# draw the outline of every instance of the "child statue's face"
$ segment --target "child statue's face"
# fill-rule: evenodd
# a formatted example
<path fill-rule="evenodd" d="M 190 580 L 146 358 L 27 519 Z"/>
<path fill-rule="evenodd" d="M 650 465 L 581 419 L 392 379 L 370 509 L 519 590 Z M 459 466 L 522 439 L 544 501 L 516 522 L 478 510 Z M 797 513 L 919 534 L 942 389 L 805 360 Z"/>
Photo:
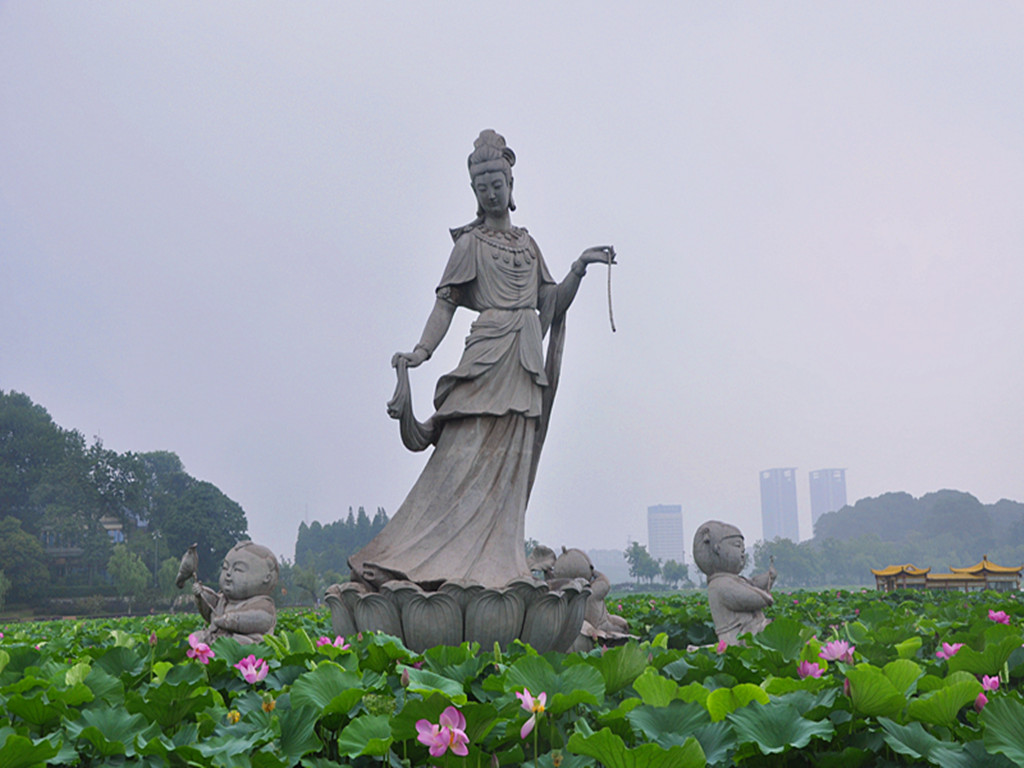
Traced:
<path fill-rule="evenodd" d="M 219 579 L 219 583 L 222 594 L 230 600 L 244 600 L 259 594 L 267 594 L 272 587 L 273 578 L 270 567 L 265 558 L 247 549 L 231 549 L 225 557 Z"/>
<path fill-rule="evenodd" d="M 719 566 L 721 571 L 735 574 L 739 574 L 746 565 L 746 558 L 744 538 L 739 533 L 725 536 L 721 539 L 717 547 Z"/>

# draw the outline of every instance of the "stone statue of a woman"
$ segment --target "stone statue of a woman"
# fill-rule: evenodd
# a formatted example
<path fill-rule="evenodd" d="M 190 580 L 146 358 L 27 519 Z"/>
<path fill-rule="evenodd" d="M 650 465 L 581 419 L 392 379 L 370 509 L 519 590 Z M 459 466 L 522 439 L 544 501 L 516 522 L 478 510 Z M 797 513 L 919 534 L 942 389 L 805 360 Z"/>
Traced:
<path fill-rule="evenodd" d="M 413 451 L 435 446 L 422 474 L 383 531 L 349 560 L 353 579 L 375 589 L 388 580 L 410 580 L 429 590 L 447 580 L 459 580 L 496 588 L 518 578 L 531 578 L 523 547 L 525 513 L 557 385 L 564 334 L 564 316 L 590 263 L 615 263 L 613 247 L 591 247 L 581 254 L 560 284 L 554 282 L 537 245 L 527 231 L 511 224 L 514 154 L 499 134 L 487 129 L 481 133 L 468 160 L 470 180 L 479 207 L 476 220 L 451 232 L 455 245 L 436 291 L 436 300 L 421 337 L 411 352 L 396 353 L 391 362 L 399 372 L 399 386 L 388 413 L 400 421 L 403 440 Z M 461 306 L 478 313 L 458 366 L 438 380 L 434 399 L 435 413 L 423 424 L 413 419 L 406 370 L 426 362 L 447 333 L 455 311 Z M 549 337 L 546 359 L 542 344 L 545 334 Z"/>

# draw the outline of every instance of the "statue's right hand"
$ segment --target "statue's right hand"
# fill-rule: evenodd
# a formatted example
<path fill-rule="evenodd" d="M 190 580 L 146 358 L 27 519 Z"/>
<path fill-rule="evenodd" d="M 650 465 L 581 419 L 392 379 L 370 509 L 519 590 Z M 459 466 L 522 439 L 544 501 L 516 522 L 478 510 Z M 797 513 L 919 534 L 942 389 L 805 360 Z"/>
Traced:
<path fill-rule="evenodd" d="M 411 352 L 398 352 L 393 355 L 391 362 L 392 367 L 397 367 L 400 360 L 405 360 L 407 367 L 413 368 L 418 366 L 428 358 L 425 348 L 418 347 Z"/>
<path fill-rule="evenodd" d="M 194 580 L 191 587 L 193 595 L 198 597 L 202 595 L 203 591 L 203 587 L 198 580 Z"/>

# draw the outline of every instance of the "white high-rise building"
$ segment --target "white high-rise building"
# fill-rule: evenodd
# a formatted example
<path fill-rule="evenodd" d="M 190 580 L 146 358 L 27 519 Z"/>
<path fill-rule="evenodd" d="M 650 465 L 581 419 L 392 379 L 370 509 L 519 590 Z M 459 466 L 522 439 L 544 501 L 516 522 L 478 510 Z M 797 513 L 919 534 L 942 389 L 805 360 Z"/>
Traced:
<path fill-rule="evenodd" d="M 648 507 L 648 551 L 654 559 L 658 560 L 663 564 L 669 560 L 673 560 L 681 564 L 686 562 L 685 557 L 686 547 L 684 535 L 681 505 L 656 505 Z"/>

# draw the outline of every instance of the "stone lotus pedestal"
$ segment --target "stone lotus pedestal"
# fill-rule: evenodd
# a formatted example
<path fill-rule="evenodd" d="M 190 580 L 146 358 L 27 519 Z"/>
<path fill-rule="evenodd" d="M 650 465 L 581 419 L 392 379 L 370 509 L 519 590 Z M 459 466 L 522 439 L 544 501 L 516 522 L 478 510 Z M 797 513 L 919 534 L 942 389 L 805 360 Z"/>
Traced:
<path fill-rule="evenodd" d="M 534 648 L 539 653 L 570 650 L 579 638 L 591 589 L 583 579 L 576 579 L 553 590 L 547 583 L 526 579 L 518 579 L 499 589 L 455 581 L 444 582 L 436 592 L 426 592 L 419 585 L 406 581 L 385 582 L 378 593 L 357 582 L 331 585 L 326 592 L 326 600 L 331 612 L 334 633 L 345 636 L 368 631 L 383 632 L 401 638 L 407 647 L 418 653 L 437 645 L 458 645 L 465 641 L 478 643 L 485 649 L 496 644 L 504 648 L 518 639 Z"/>

